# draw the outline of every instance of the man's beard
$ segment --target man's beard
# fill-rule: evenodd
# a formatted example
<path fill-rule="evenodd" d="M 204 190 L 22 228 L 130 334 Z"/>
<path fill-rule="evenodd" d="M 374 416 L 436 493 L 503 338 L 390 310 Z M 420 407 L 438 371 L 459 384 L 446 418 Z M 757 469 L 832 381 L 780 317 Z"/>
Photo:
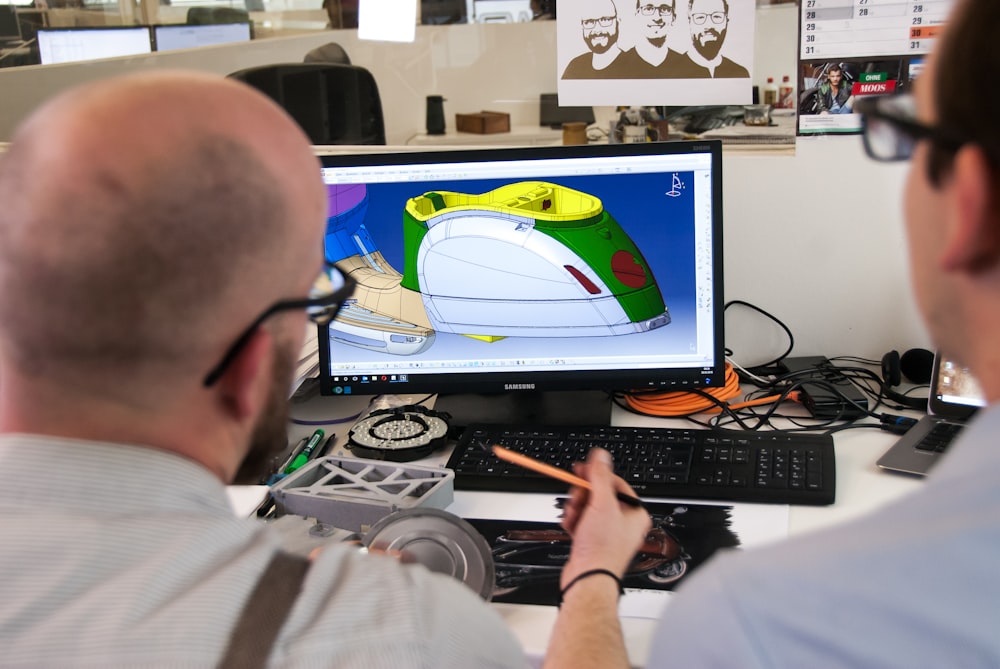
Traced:
<path fill-rule="evenodd" d="M 287 344 L 276 347 L 271 386 L 266 404 L 251 434 L 249 448 L 234 478 L 234 484 L 259 484 L 265 476 L 271 473 L 276 463 L 275 459 L 287 449 L 288 395 L 293 373 L 293 348 Z"/>
<path fill-rule="evenodd" d="M 726 36 L 727 28 L 720 31 L 713 29 L 708 29 L 699 34 L 697 38 L 693 41 L 693 45 L 700 55 L 711 62 L 720 52 Z M 716 39 L 712 41 L 704 42 L 703 39 L 708 34 L 714 35 Z"/>
<path fill-rule="evenodd" d="M 658 49 L 662 48 L 666 43 L 667 38 L 665 34 L 659 36 L 649 37 L 646 38 L 649 44 Z"/>
<path fill-rule="evenodd" d="M 603 54 L 609 51 L 617 42 L 618 37 L 618 33 L 616 30 L 613 34 L 609 32 L 605 33 L 592 34 L 587 37 L 586 40 L 588 47 L 593 53 L 599 54 Z M 594 39 L 600 37 L 606 37 L 608 41 L 604 44 L 596 43 Z"/>

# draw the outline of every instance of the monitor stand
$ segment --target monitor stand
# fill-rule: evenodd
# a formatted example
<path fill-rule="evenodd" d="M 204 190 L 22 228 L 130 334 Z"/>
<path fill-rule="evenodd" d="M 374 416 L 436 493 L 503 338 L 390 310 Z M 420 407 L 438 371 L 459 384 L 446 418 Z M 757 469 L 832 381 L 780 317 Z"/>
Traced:
<path fill-rule="evenodd" d="M 435 410 L 447 412 L 451 415 L 450 423 L 454 426 L 465 426 L 476 423 L 524 425 L 610 425 L 612 403 L 610 394 L 603 391 L 535 391 L 491 394 L 443 394 L 438 397 L 434 405 Z"/>

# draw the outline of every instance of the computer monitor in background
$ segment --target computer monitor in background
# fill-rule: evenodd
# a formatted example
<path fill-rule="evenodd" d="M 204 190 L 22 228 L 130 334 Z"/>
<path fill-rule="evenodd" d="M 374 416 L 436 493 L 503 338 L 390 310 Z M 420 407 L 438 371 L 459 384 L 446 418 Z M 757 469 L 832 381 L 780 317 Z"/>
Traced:
<path fill-rule="evenodd" d="M 0 4 L 0 46 L 13 42 L 21 42 L 21 37 L 20 28 L 16 11 L 16 7 L 12 5 Z"/>
<path fill-rule="evenodd" d="M 251 28 L 249 22 L 241 23 L 190 25 L 185 24 L 167 25 L 158 25 L 153 27 L 154 47 L 156 51 L 165 51 L 247 41 L 251 40 Z"/>
<path fill-rule="evenodd" d="M 148 26 L 106 26 L 90 28 L 53 28 L 39 29 L 37 36 L 41 64 L 51 64 L 90 60 L 113 57 L 152 53 L 150 30 Z"/>
<path fill-rule="evenodd" d="M 599 409 L 585 408 L 582 391 L 679 390 L 722 385 L 724 379 L 721 145 L 715 141 L 551 147 L 321 157 L 331 205 L 325 245 L 327 259 L 357 280 L 358 287 L 335 321 L 319 331 L 322 394 L 440 393 L 436 407 L 464 414 L 458 421 L 519 420 L 521 410 L 556 405 L 559 392 L 578 423 L 599 424 L 609 420 L 611 403 L 606 392 L 590 392 Z"/>

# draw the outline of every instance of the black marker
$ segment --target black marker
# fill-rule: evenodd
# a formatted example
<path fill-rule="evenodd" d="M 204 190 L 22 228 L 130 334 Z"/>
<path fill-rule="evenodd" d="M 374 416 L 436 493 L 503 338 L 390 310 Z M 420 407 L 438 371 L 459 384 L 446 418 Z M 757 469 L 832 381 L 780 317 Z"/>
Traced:
<path fill-rule="evenodd" d="M 324 443 L 321 448 L 314 452 L 313 457 L 310 459 L 315 459 L 325 457 L 330 451 L 332 447 L 336 440 L 336 434 L 331 434 Z"/>

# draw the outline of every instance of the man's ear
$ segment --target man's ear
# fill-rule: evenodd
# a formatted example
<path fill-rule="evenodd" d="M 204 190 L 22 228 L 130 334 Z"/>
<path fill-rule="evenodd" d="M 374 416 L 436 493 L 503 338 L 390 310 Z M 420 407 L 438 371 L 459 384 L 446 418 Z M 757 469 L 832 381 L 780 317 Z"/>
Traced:
<path fill-rule="evenodd" d="M 267 389 L 270 384 L 270 375 L 268 361 L 272 347 L 272 336 L 264 327 L 257 327 L 218 380 L 218 384 L 223 404 L 232 414 L 234 418 L 240 420 L 256 416 L 267 395 Z"/>
<path fill-rule="evenodd" d="M 992 186 L 994 180 L 990 165 L 983 151 L 975 145 L 966 145 L 957 152 L 951 171 L 942 187 L 951 190 L 948 233 L 942 255 L 942 266 L 944 270 L 976 273 L 996 265 L 1000 258 L 1000 221 Z"/>

